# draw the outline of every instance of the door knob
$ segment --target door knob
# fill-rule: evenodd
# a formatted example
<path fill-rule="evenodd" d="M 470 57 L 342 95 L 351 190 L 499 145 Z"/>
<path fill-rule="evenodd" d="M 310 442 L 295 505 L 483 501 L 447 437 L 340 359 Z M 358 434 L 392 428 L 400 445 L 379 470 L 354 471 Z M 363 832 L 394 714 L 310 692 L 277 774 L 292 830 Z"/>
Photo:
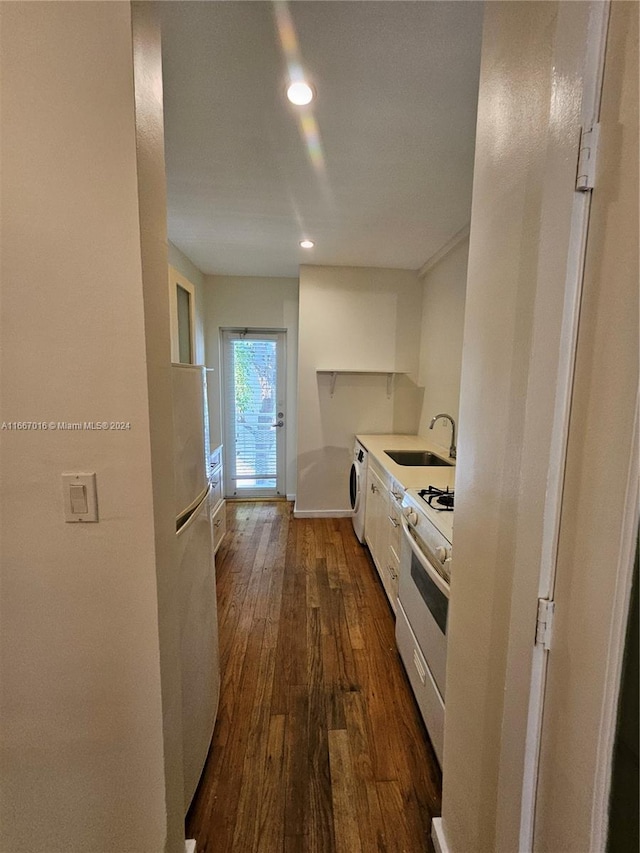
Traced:
<path fill-rule="evenodd" d="M 270 426 L 275 427 L 283 427 L 284 425 L 284 421 L 282 420 L 280 420 Z"/>

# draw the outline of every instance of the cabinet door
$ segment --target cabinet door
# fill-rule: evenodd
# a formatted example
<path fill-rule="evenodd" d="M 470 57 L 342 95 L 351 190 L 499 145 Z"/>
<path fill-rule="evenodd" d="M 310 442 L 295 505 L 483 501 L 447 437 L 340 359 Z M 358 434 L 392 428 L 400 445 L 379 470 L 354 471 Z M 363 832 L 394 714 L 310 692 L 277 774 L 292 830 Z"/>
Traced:
<path fill-rule="evenodd" d="M 212 516 L 213 537 L 214 553 L 218 550 L 226 531 L 226 502 L 223 500 L 218 503 Z"/>
<path fill-rule="evenodd" d="M 389 583 L 387 592 L 394 614 L 397 609 L 397 604 L 399 580 L 399 560 L 392 546 L 389 546 L 388 551 L 387 570 L 389 577 Z"/>
<path fill-rule="evenodd" d="M 366 511 L 366 540 L 375 564 L 386 588 L 387 584 L 387 573 L 386 568 L 388 540 L 388 493 L 386 484 L 375 468 L 369 466 L 368 477 L 368 489 Z"/>
<path fill-rule="evenodd" d="M 389 537 L 389 544 L 392 548 L 398 557 L 400 553 L 401 529 L 401 505 L 403 493 L 400 487 L 398 487 L 395 481 L 391 481 L 388 498 L 388 520 L 389 529 L 388 533 Z"/>
<path fill-rule="evenodd" d="M 373 556 L 376 549 L 379 509 L 379 477 L 377 473 L 369 462 L 367 473 L 367 486 L 365 510 L 365 540 Z"/>
<path fill-rule="evenodd" d="M 223 498 L 223 475 L 222 466 L 219 466 L 211 472 L 210 476 L 212 505 L 217 508 L 217 506 Z"/>

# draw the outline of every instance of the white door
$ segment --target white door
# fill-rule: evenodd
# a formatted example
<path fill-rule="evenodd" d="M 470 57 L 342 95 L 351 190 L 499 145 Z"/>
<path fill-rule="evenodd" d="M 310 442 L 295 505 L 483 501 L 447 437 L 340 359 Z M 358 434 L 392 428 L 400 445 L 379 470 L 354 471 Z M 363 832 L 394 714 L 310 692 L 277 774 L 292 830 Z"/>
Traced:
<path fill-rule="evenodd" d="M 546 680 L 535 815 L 534 850 L 543 853 L 594 853 L 607 849 L 610 783 L 623 651 L 638 530 L 639 488 L 637 403 L 638 397 L 638 16 L 636 4 L 612 2 L 601 104 L 597 183 L 592 198 L 568 439 L 566 467 L 554 589 L 555 613 Z"/>
<path fill-rule="evenodd" d="M 286 431 L 285 364 L 286 331 L 239 330 L 223 330 L 222 335 L 222 369 L 224 424 L 225 480 L 225 496 L 232 498 L 275 497 L 285 496 L 285 435 Z"/>

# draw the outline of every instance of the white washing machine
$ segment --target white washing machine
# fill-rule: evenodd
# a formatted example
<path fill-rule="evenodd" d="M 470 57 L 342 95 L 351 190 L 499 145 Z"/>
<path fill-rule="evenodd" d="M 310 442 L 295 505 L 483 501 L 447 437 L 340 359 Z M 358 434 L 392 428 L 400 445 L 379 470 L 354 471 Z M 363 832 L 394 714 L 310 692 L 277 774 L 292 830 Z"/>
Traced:
<path fill-rule="evenodd" d="M 367 468 L 367 451 L 356 439 L 355 443 L 353 460 L 350 472 L 350 499 L 353 512 L 352 518 L 354 530 L 359 541 L 364 543 L 365 507 Z"/>

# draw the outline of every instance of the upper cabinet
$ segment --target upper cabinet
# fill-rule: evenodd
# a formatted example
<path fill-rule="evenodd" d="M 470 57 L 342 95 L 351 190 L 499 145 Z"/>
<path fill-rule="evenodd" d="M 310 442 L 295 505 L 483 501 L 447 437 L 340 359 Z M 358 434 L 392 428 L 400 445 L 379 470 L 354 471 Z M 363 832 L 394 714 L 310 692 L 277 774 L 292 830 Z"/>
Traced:
<path fill-rule="evenodd" d="M 171 360 L 175 363 L 196 364 L 195 327 L 195 286 L 174 268 L 169 266 L 169 275 L 170 319 L 171 343 Z"/>

